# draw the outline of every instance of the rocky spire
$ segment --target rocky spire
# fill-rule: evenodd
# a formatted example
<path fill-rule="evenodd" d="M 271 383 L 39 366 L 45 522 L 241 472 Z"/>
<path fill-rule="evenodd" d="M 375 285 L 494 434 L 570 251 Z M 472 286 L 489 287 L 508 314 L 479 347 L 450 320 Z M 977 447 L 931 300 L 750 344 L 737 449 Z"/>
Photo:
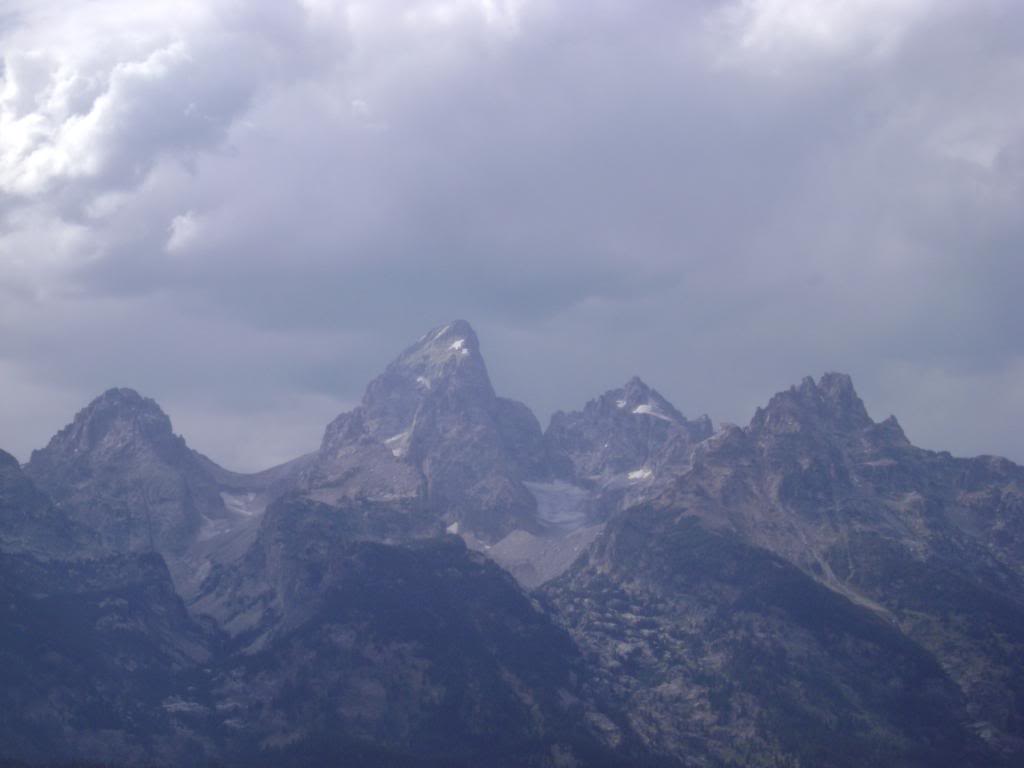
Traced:
<path fill-rule="evenodd" d="M 766 407 L 757 409 L 750 428 L 756 431 L 795 432 L 810 429 L 820 429 L 831 432 L 849 432 L 862 429 L 873 424 L 862 401 L 856 392 L 849 374 L 825 373 L 816 383 L 810 376 L 804 378 L 800 384 L 773 396 Z"/>
<path fill-rule="evenodd" d="M 487 407 L 494 401 L 495 395 L 481 354 L 476 334 L 466 321 L 456 320 L 430 331 L 405 350 L 376 378 L 368 385 L 362 400 L 362 420 L 365 431 L 375 438 L 386 441 L 411 430 L 417 412 L 426 401 L 448 400 L 463 408 Z"/>
<path fill-rule="evenodd" d="M 538 422 L 524 405 L 496 397 L 481 354 L 477 335 L 466 321 L 456 320 L 433 329 L 407 348 L 368 386 L 359 408 L 338 417 L 327 427 L 316 465 L 307 473 L 309 487 L 320 490 L 319 498 L 363 497 L 371 499 L 423 498 L 445 527 L 491 541 L 518 527 L 528 527 L 537 503 L 521 482 L 544 468 L 542 438 Z"/>

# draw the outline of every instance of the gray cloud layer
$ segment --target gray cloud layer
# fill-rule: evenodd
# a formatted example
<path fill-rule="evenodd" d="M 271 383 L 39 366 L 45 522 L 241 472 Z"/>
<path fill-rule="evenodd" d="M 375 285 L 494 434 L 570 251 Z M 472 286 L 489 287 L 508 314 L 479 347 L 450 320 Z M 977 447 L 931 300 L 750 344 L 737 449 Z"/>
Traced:
<path fill-rule="evenodd" d="M 0 24 L 0 442 L 23 457 L 107 385 L 131 385 L 160 400 L 191 443 L 232 467 L 256 468 L 311 449 L 328 419 L 357 399 L 367 379 L 425 328 L 459 315 L 476 324 L 498 389 L 528 402 L 541 414 L 573 406 L 638 372 L 687 412 L 742 423 L 771 393 L 812 372 L 849 370 L 875 417 L 896 413 L 915 442 L 960 453 L 995 452 L 1024 460 L 1018 425 L 1024 416 L 1021 192 L 1024 187 L 1023 6 L 1010 0 L 757 0 L 555 2 L 551 0 L 283 0 L 273 3 L 8 0 Z"/>

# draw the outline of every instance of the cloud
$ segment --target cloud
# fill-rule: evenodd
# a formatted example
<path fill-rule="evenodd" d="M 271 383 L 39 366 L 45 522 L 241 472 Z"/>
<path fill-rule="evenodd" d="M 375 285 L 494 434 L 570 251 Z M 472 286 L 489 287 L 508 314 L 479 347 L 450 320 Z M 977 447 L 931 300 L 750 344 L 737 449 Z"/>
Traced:
<path fill-rule="evenodd" d="M 499 389 L 526 400 L 542 414 L 573 406 L 639 372 L 689 412 L 742 422 L 775 390 L 825 369 L 850 370 L 877 416 L 894 410 L 923 444 L 969 452 L 989 444 L 1024 460 L 1024 447 L 1006 427 L 1024 412 L 1010 392 L 1024 361 L 1020 324 L 1024 111 L 1016 97 L 1024 59 L 1016 34 L 1024 14 L 1017 4 L 913 0 L 573 3 L 446 0 L 136 3 L 107 0 L 69 4 L 36 0 L 0 24 L 0 360 L 42 383 L 35 410 L 69 390 L 85 401 L 105 385 L 134 383 L 173 408 L 191 440 L 255 468 L 260 463 L 257 430 L 285 435 L 276 409 L 307 425 L 329 420 L 403 346 L 433 324 L 461 315 L 475 322 Z M 0 428 L 19 455 L 44 441 L 51 425 L 8 419 Z M 294 447 L 317 431 L 307 426 L 279 442 Z M 266 443 L 264 461 L 280 458 L 281 447 Z M 948 425 L 931 414 L 958 413 Z M 223 424 L 209 417 L 224 405 Z"/>
<path fill-rule="evenodd" d="M 191 210 L 176 216 L 171 220 L 165 251 L 169 253 L 175 253 L 189 248 L 195 241 L 199 235 L 201 226 L 195 214 Z"/>
<path fill-rule="evenodd" d="M 933 0 L 742 0 L 723 6 L 712 18 L 729 39 L 733 55 L 763 65 L 765 60 L 775 60 L 775 64 L 794 64 L 814 58 L 852 56 L 873 59 L 893 54 L 909 31 L 926 16 L 939 12 L 939 4 Z"/>

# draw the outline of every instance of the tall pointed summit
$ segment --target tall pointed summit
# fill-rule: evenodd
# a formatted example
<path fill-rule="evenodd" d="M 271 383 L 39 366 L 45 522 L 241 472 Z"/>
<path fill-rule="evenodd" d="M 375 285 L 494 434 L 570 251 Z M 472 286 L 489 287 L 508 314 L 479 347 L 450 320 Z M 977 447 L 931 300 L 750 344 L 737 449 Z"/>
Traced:
<path fill-rule="evenodd" d="M 533 473 L 544 473 L 543 444 L 539 423 L 526 406 L 496 396 L 481 355 L 478 338 L 468 322 L 456 320 L 429 331 L 405 351 L 368 385 L 360 406 L 338 417 L 327 427 L 316 463 L 305 473 L 305 486 L 314 498 L 330 502 L 349 497 L 388 501 L 403 499 L 415 505 L 425 505 L 436 522 L 453 532 L 469 534 L 490 543 L 516 528 L 532 528 L 536 501 L 523 484 Z"/>

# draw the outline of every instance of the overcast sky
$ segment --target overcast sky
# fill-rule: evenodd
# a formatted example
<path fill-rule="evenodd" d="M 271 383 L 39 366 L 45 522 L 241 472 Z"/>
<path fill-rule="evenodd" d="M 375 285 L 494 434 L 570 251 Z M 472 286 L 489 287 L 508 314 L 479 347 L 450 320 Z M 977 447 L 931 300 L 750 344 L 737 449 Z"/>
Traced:
<path fill-rule="evenodd" d="M 369 379 L 427 328 L 460 316 L 475 326 L 497 390 L 532 406 L 543 421 L 639 374 L 686 414 L 745 424 L 773 392 L 828 370 L 848 371 L 876 420 L 895 412 L 914 443 L 959 454 L 999 453 L 1024 462 L 1024 36 L 1024 4 L 1015 0 L 276 0 L 270 1 L 0 0 L 0 446 L 24 459 L 90 399 L 110 386 L 130 386 L 158 400 L 192 445 L 233 469 L 258 469 L 315 448 L 327 421 L 356 402 Z"/>

